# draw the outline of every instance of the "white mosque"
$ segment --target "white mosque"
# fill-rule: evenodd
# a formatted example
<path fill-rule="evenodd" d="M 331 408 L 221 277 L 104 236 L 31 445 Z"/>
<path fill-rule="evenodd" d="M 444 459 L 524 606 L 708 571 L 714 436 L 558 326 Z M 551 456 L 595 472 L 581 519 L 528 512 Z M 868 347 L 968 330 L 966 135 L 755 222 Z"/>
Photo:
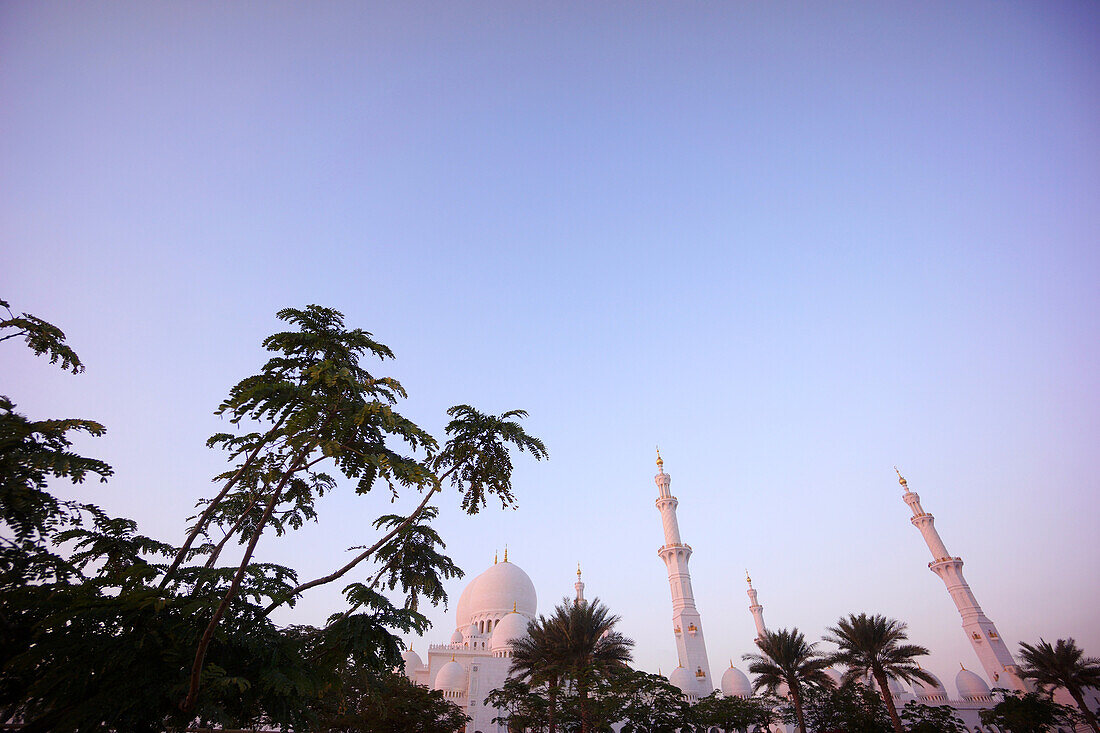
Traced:
<path fill-rule="evenodd" d="M 537 594 L 528 574 L 508 560 L 507 549 L 503 557 L 471 581 L 461 594 L 456 607 L 456 628 L 448 643 L 429 645 L 426 662 L 413 650 L 404 652 L 405 672 L 412 681 L 442 692 L 444 696 L 464 709 L 470 719 L 466 733 L 505 733 L 504 727 L 491 721 L 500 713 L 483 703 L 489 692 L 503 685 L 509 673 L 512 643 L 526 634 L 527 623 L 536 618 Z M 657 551 L 667 568 L 671 593 L 673 632 L 677 645 L 678 665 L 667 678 L 692 702 L 718 690 L 726 696 L 749 697 L 752 693 L 749 677 L 732 665 L 723 671 L 717 686 L 712 678 L 700 613 L 695 604 L 688 564 L 693 549 L 681 540 L 676 513 L 678 501 L 670 492 L 671 479 L 658 452 L 656 482 L 659 494 L 655 504 L 662 517 L 665 544 Z M 962 559 L 950 555 L 935 528 L 932 515 L 922 509 L 919 497 L 898 473 L 904 500 L 913 512 L 911 521 L 920 531 L 933 556 L 928 567 L 942 579 L 962 618 L 962 626 L 992 686 L 1018 690 L 1027 690 L 1011 654 L 991 620 L 985 615 L 962 574 Z M 910 689 L 891 679 L 890 688 L 899 709 L 912 700 L 929 705 L 950 705 L 973 733 L 996 733 L 994 728 L 981 726 L 979 712 L 995 704 L 988 682 L 973 671 L 960 669 L 953 680 L 958 694 L 951 696 L 940 681 L 931 686 L 916 682 Z M 748 577 L 749 608 L 759 636 L 766 630 L 762 607 Z M 584 601 L 580 567 L 575 586 L 577 601 Z M 788 733 L 795 729 L 777 724 L 764 733 Z M 841 680 L 838 671 L 828 670 L 835 682 Z"/>

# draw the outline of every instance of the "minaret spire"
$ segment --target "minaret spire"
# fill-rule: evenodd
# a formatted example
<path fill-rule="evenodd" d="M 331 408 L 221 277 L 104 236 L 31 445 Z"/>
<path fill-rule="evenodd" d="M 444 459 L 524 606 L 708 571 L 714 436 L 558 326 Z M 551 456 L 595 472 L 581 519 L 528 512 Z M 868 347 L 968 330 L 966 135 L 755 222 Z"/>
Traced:
<path fill-rule="evenodd" d="M 991 620 L 984 614 L 962 572 L 963 562 L 961 558 L 951 556 L 934 526 L 934 518 L 921 507 L 919 495 L 910 489 L 906 480 L 895 466 L 900 484 L 904 490 L 903 499 L 913 512 L 911 522 L 921 533 L 933 557 L 933 562 L 929 563 L 929 568 L 942 579 L 961 616 L 963 628 L 993 687 L 999 686 L 1026 692 L 1028 688 L 1021 678 L 1015 661 Z"/>
<path fill-rule="evenodd" d="M 709 695 L 714 689 L 705 647 L 700 615 L 695 605 L 688 566 L 692 548 L 681 541 L 676 513 L 678 501 L 670 492 L 671 477 L 664 472 L 662 459 L 658 449 L 656 482 L 659 492 L 656 504 L 662 518 L 665 543 L 658 551 L 658 555 L 665 562 L 669 579 L 673 609 L 673 625 L 677 648 L 679 665 L 693 673 L 696 684 L 696 693 L 700 698 Z"/>
<path fill-rule="evenodd" d="M 583 592 L 585 586 L 581 579 L 581 567 L 578 561 L 577 572 L 576 570 L 577 580 L 575 584 L 576 594 L 576 604 L 579 605 L 585 603 Z"/>
<path fill-rule="evenodd" d="M 750 604 L 749 609 L 753 617 L 757 631 L 757 640 L 761 639 L 766 632 L 766 628 L 763 616 L 763 607 L 758 603 L 757 592 L 753 587 L 751 578 L 746 569 L 746 579 L 748 586 L 747 594 L 750 600 Z"/>

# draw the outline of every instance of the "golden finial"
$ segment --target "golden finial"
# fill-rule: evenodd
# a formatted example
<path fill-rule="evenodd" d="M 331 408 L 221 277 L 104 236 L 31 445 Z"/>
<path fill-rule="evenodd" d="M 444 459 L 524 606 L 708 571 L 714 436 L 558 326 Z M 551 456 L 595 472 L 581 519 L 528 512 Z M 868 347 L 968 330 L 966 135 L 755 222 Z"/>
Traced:
<path fill-rule="evenodd" d="M 966 671 L 965 668 L 961 662 L 960 663 L 960 668 L 961 670 Z"/>
<path fill-rule="evenodd" d="M 452 662 L 455 661 L 455 656 L 452 652 L 452 658 L 451 660 Z"/>
<path fill-rule="evenodd" d="M 498 562 L 498 551 L 495 550 L 494 553 L 494 564 L 497 564 Z"/>
<path fill-rule="evenodd" d="M 578 561 L 577 569 L 576 573 L 579 579 L 581 576 L 581 565 Z"/>
<path fill-rule="evenodd" d="M 507 544 L 506 544 L 504 552 L 504 556 L 503 560 L 504 562 L 508 562 L 508 548 Z"/>
<path fill-rule="evenodd" d="M 751 589 L 751 582 L 752 584 L 751 578 L 747 570 L 746 568 L 746 580 Z"/>
<path fill-rule="evenodd" d="M 517 612 L 517 603 L 515 600 L 513 603 L 513 613 Z"/>
<path fill-rule="evenodd" d="M 907 492 L 909 491 L 906 479 L 901 475 L 896 464 L 894 467 L 899 479 L 899 483 Z"/>
<path fill-rule="evenodd" d="M 659 468 L 663 468 L 663 460 L 660 455 L 659 446 L 658 446 L 656 450 L 657 454 L 657 458 L 656 463 Z"/>
<path fill-rule="evenodd" d="M 732 659 L 730 659 L 730 668 L 733 668 Z"/>

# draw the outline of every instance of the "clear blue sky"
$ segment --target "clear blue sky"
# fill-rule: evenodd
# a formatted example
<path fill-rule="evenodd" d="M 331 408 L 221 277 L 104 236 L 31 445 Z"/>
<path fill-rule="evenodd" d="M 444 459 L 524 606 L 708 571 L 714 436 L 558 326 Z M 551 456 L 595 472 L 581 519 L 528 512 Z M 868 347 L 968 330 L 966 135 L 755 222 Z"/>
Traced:
<path fill-rule="evenodd" d="M 881 612 L 907 620 L 941 677 L 978 666 L 901 496 L 891 466 L 901 465 L 989 613 L 1009 641 L 1070 636 L 1100 655 L 1098 513 L 1100 422 L 1100 11 L 1094 3 L 725 3 L 96 4 L 3 3 L 0 14 L 0 297 L 63 326 L 89 367 L 83 376 L 64 375 L 4 344 L 0 359 L 4 388 L 31 415 L 94 417 L 109 426 L 109 436 L 81 447 L 115 464 L 110 484 L 73 489 L 170 540 L 182 537 L 185 517 L 224 463 L 202 443 L 225 425 L 211 415 L 230 385 L 262 364 L 259 340 L 276 328 L 276 309 L 313 303 L 335 306 L 398 353 L 385 370 L 408 387 L 407 415 L 438 431 L 448 405 L 464 401 L 494 412 L 522 406 L 553 454 L 549 464 L 518 463 L 519 510 L 464 517 L 449 494 L 439 526 L 456 561 L 473 577 L 505 543 L 538 587 L 542 611 L 571 590 L 578 559 L 590 591 L 621 614 L 643 668 L 676 666 L 652 464 L 658 442 L 672 477 L 714 671 L 752 647 L 743 569 L 751 569 L 771 626 L 797 625 L 813 637 L 847 611 Z M 320 525 L 260 547 L 264 558 L 296 565 L 307 578 L 339 564 L 389 502 L 343 490 L 323 500 Z M 319 622 L 340 603 L 337 591 L 314 594 L 282 621 Z M 446 641 L 454 618 L 439 608 L 429 640 Z"/>

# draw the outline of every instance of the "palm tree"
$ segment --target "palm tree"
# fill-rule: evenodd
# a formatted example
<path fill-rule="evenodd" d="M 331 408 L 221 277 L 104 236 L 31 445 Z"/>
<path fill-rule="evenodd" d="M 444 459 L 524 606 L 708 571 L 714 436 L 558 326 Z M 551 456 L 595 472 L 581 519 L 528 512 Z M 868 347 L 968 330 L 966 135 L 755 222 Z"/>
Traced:
<path fill-rule="evenodd" d="M 920 668 L 914 658 L 930 653 L 922 646 L 904 643 L 907 639 L 905 623 L 876 614 L 872 616 L 863 613 L 839 619 L 836 626 L 826 629 L 831 634 L 824 639 L 837 645 L 839 650 L 828 658 L 831 663 L 847 666 L 845 681 L 870 675 L 875 679 L 896 733 L 904 733 L 889 686 L 888 679 L 899 679 L 909 682 L 917 679 L 936 685 L 936 679 Z"/>
<path fill-rule="evenodd" d="M 1058 687 L 1064 687 L 1073 698 L 1089 726 L 1096 732 L 1100 733 L 1096 716 L 1084 702 L 1083 688 L 1100 688 L 1100 658 L 1084 657 L 1084 651 L 1077 647 L 1074 638 L 1058 639 L 1054 646 L 1041 638 L 1037 645 L 1020 644 L 1019 656 L 1023 662 L 1021 666 L 1021 677 L 1033 680 L 1039 688 L 1049 692 Z"/>
<path fill-rule="evenodd" d="M 634 642 L 613 629 L 620 619 L 597 599 L 579 603 L 564 598 L 550 618 L 541 616 L 528 624 L 528 636 L 513 643 L 510 676 L 528 679 L 532 685 L 547 684 L 550 701 L 549 731 L 554 733 L 556 700 L 562 684 L 571 683 L 581 702 L 581 732 L 586 733 L 592 728 L 586 697 L 594 679 L 624 669 L 631 660 L 631 652 Z"/>
<path fill-rule="evenodd" d="M 797 628 L 767 631 L 755 641 L 761 653 L 743 655 L 743 659 L 751 662 L 749 672 L 756 675 L 753 685 L 754 691 L 763 688 L 772 694 L 783 682 L 787 685 L 796 714 L 800 733 L 807 733 L 803 708 L 803 684 L 830 688 L 833 682 L 824 671 L 828 665 L 828 660 L 816 651 L 817 643 L 807 643 L 802 633 Z"/>

